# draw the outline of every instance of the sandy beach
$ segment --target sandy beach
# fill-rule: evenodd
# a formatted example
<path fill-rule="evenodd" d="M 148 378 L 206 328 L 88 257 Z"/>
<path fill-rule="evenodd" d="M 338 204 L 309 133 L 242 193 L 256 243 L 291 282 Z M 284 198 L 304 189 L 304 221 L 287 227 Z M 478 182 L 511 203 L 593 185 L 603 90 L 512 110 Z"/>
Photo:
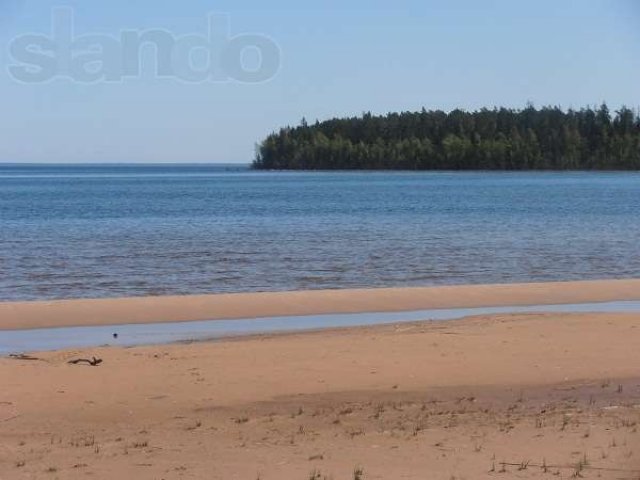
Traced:
<path fill-rule="evenodd" d="M 161 2 L 150 0 L 97 2 L 0 0 L 0 24 L 6 49 L 0 120 L 5 134 L 0 149 L 0 480 L 640 480 L 640 36 L 640 1 L 449 1 L 375 2 Z"/>
<path fill-rule="evenodd" d="M 410 311 L 426 309 L 604 302 L 619 300 L 640 300 L 640 279 L 492 285 L 448 286 L 443 287 L 329 290 L 177 296 L 23 302 L 0 302 L 0 330 L 76 326 L 178 322 L 205 320 L 251 318 L 276 316 L 344 313 Z"/>
<path fill-rule="evenodd" d="M 34 360 L 0 358 L 0 479 L 60 478 L 215 479 L 366 479 L 585 478 L 637 479 L 640 474 L 640 434 L 636 431 L 640 415 L 640 350 L 638 346 L 640 314 L 529 314 L 485 316 L 434 324 L 428 322 L 257 337 L 215 342 L 128 348 L 101 348 L 32 354 Z M 461 303 L 478 301 L 482 291 L 494 291 L 485 300 L 489 302 L 511 289 L 514 301 L 569 301 L 632 298 L 637 281 L 543 286 L 455 287 L 450 289 L 477 293 L 450 297 Z M 411 308 L 431 302 L 446 302 L 440 292 L 412 300 Z M 97 367 L 68 364 L 69 360 L 96 356 L 104 361 Z M 64 302 L 54 305 L 75 306 L 78 302 Z M 311 301 L 304 308 L 319 307 Z M 338 299 L 347 293 L 334 292 Z"/>

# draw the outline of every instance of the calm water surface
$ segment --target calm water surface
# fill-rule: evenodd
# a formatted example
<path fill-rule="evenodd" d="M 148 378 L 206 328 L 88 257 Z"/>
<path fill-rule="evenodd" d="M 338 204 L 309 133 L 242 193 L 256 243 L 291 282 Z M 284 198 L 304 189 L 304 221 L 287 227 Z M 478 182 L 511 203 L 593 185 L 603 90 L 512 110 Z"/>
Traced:
<path fill-rule="evenodd" d="M 73 298 L 250 291 L 540 281 L 632 277 L 640 277 L 640 174 L 633 173 L 254 173 L 242 167 L 200 166 L 40 166 L 0 165 L 0 300 Z"/>
<path fill-rule="evenodd" d="M 268 334 L 373 325 L 398 324 L 415 321 L 444 321 L 479 315 L 529 313 L 640 313 L 640 301 L 623 301 L 617 302 L 553 305 L 437 309 L 403 312 L 390 312 L 293 316 L 151 324 L 135 324 L 111 326 L 66 327 L 25 330 L 2 331 L 0 337 L 0 356 L 29 351 L 40 351 L 90 347 L 103 345 L 122 346 L 156 345 L 177 342 L 203 341 L 261 334 Z M 118 338 L 113 337 L 114 332 L 118 332 Z"/>

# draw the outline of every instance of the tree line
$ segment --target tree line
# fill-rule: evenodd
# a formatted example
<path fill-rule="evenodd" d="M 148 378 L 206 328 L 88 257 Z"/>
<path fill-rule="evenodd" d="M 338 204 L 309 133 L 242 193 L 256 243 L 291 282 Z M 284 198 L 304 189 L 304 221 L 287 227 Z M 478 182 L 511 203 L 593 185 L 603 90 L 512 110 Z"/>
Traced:
<path fill-rule="evenodd" d="M 358 117 L 327 120 L 310 125 L 304 119 L 297 127 L 286 127 L 270 135 L 258 145 L 253 167 L 258 169 L 325 170 L 356 169 L 429 170 L 640 170 L 640 115 L 625 106 L 612 114 L 605 103 L 600 107 L 565 111 L 557 107 L 536 108 L 530 105 L 523 109 L 494 108 L 469 112 L 457 109 L 447 113 L 441 110 L 395 113 L 379 116 L 366 113 Z"/>

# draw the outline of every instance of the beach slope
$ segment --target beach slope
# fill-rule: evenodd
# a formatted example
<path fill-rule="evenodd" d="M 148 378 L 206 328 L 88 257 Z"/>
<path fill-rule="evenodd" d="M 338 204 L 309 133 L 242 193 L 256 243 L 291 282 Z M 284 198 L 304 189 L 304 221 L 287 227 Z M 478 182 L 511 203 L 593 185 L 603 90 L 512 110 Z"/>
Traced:
<path fill-rule="evenodd" d="M 0 358 L 0 479 L 60 478 L 69 479 L 299 479 L 375 479 L 584 478 L 637 478 L 640 473 L 640 435 L 637 430 L 640 400 L 640 314 L 530 314 L 479 317 L 435 324 L 429 322 L 249 338 L 218 342 L 131 348 L 110 348 L 33 354 L 34 360 Z M 69 360 L 95 356 L 104 360 L 100 366 L 72 365 Z"/>
<path fill-rule="evenodd" d="M 425 309 L 603 302 L 622 300 L 640 300 L 640 279 L 595 281 L 490 285 L 450 286 L 414 288 L 360 289 L 224 294 L 185 296 L 169 296 L 105 299 L 90 299 L 26 302 L 0 302 L 0 330 L 57 327 L 175 322 L 280 316 L 343 313 L 413 311 Z"/>

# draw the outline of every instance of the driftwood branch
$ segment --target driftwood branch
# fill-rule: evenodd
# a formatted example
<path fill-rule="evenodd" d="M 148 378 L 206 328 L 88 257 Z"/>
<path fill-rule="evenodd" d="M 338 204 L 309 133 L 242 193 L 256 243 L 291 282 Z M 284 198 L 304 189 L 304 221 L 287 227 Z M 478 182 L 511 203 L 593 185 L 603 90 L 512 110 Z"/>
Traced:
<path fill-rule="evenodd" d="M 39 358 L 24 354 L 10 354 L 9 357 L 13 359 L 19 360 L 34 361 L 38 361 L 42 359 L 39 359 Z"/>
<path fill-rule="evenodd" d="M 67 363 L 76 365 L 79 364 L 86 364 L 90 366 L 99 366 L 103 361 L 102 359 L 94 357 L 90 358 L 92 359 L 87 359 L 83 358 L 71 360 Z"/>

